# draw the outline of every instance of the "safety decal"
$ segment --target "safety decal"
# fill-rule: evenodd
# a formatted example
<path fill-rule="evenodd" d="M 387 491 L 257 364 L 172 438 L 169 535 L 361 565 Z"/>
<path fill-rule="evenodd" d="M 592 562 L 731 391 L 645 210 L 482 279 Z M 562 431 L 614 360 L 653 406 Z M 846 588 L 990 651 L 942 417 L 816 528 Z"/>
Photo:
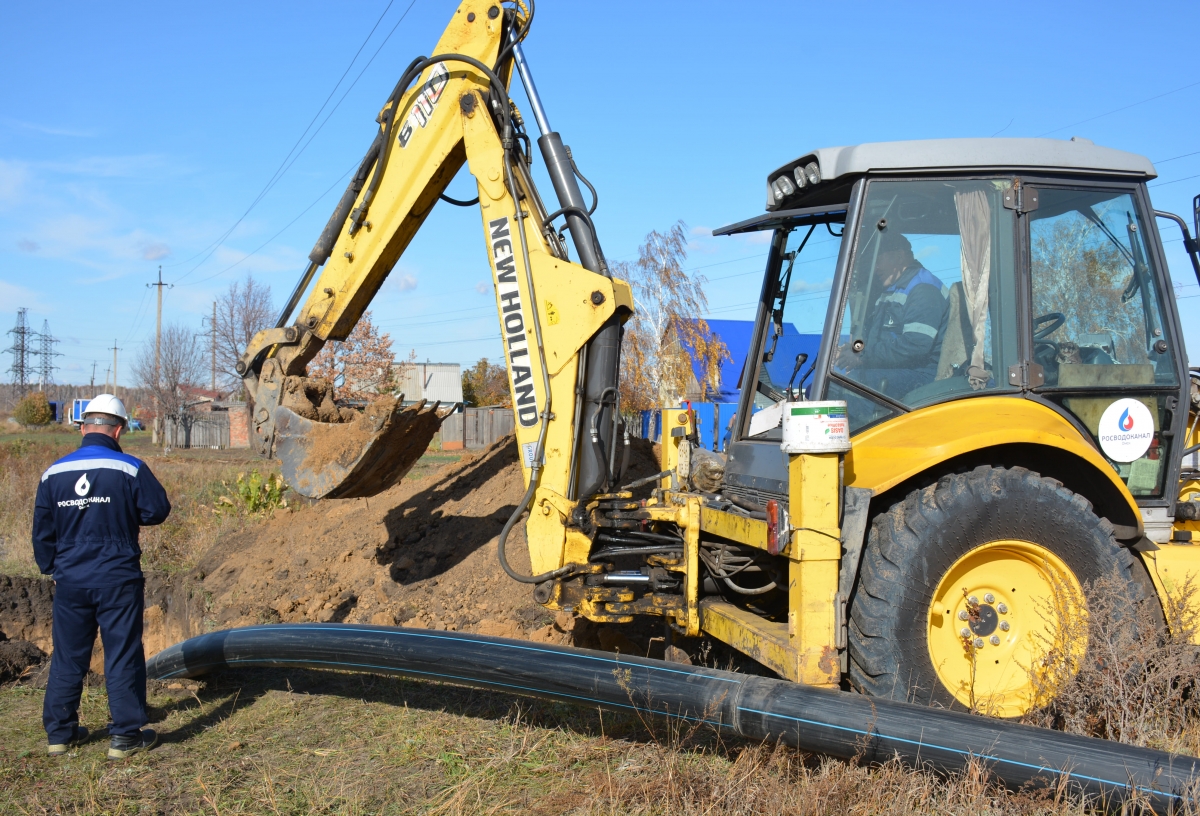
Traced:
<path fill-rule="evenodd" d="M 402 126 L 398 138 L 400 147 L 405 149 L 417 126 L 424 128 L 429 122 L 449 79 L 449 71 L 443 63 L 438 63 L 431 70 L 430 77 L 416 97 L 409 114 Z"/>
<path fill-rule="evenodd" d="M 1144 455 L 1150 446 L 1154 436 L 1154 419 L 1149 409 L 1140 399 L 1124 398 L 1114 402 L 1106 408 L 1100 419 L 1098 439 L 1102 450 L 1112 461 L 1124 463 L 1136 461 Z"/>
<path fill-rule="evenodd" d="M 536 426 L 539 421 L 539 411 L 533 378 L 533 368 L 525 329 L 530 323 L 524 310 L 517 280 L 515 258 L 510 230 L 510 219 L 506 216 L 489 221 L 490 246 L 508 366 L 511 390 L 518 423 L 527 428 Z"/>

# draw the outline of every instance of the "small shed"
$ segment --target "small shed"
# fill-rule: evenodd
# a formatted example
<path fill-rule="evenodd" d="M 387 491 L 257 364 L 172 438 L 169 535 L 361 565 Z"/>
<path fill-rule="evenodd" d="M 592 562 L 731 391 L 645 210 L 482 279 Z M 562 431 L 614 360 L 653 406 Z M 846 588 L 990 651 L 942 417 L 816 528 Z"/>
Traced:
<path fill-rule="evenodd" d="M 413 403 L 423 400 L 430 402 L 438 402 L 444 405 L 462 403 L 463 399 L 461 367 L 459 363 L 420 363 L 398 362 L 393 365 L 394 375 L 405 404 Z"/>

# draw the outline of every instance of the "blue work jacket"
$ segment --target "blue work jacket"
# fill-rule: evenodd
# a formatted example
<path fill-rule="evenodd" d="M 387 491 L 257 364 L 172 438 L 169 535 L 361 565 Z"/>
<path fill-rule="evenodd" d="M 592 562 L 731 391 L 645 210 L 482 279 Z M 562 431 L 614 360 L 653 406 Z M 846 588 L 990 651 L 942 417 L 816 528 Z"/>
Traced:
<path fill-rule="evenodd" d="M 159 524 L 168 517 L 171 507 L 165 491 L 145 462 L 122 452 L 117 442 L 104 434 L 92 433 L 85 435 L 79 448 L 51 465 L 42 476 L 37 490 L 32 535 L 35 558 L 41 572 L 66 585 L 88 588 L 112 586 L 143 577 L 140 564 L 139 527 Z"/>

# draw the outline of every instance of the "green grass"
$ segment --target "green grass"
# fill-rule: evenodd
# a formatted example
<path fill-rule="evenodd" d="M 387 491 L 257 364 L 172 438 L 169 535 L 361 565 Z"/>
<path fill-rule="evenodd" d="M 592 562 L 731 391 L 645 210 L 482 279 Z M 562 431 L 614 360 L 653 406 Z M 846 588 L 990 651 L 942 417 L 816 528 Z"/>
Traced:
<path fill-rule="evenodd" d="M 0 692 L 0 813 L 389 814 L 617 814 L 700 813 L 927 814 L 1083 813 L 1078 803 L 1003 791 L 988 783 L 979 768 L 948 780 L 891 765 L 874 768 L 806 756 L 790 750 L 721 740 L 710 730 L 686 731 L 624 715 L 514 696 L 402 679 L 326 672 L 259 670 L 215 675 L 203 688 L 153 694 L 151 701 L 164 744 L 119 765 L 105 762 L 105 740 L 98 739 L 63 758 L 49 759 L 40 725 L 41 691 L 23 687 Z M 104 693 L 89 689 L 82 708 L 83 723 L 93 728 L 105 722 Z"/>

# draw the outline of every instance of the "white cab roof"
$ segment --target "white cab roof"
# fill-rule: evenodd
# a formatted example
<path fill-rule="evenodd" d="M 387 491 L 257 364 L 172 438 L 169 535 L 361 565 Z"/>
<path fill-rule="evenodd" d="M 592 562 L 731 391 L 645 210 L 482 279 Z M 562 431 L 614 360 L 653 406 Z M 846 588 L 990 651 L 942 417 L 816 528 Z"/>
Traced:
<path fill-rule="evenodd" d="M 1136 176 L 1143 180 L 1158 176 L 1153 165 L 1145 156 L 1096 145 L 1087 139 L 1075 138 L 1068 140 L 1037 138 L 963 138 L 867 143 L 854 146 L 821 148 L 785 165 L 769 176 L 773 179 L 783 171 L 814 160 L 818 163 L 823 181 L 845 176 L 870 172 L 897 172 L 911 170 L 946 170 L 996 168 L 1011 169 L 1087 171 Z"/>

